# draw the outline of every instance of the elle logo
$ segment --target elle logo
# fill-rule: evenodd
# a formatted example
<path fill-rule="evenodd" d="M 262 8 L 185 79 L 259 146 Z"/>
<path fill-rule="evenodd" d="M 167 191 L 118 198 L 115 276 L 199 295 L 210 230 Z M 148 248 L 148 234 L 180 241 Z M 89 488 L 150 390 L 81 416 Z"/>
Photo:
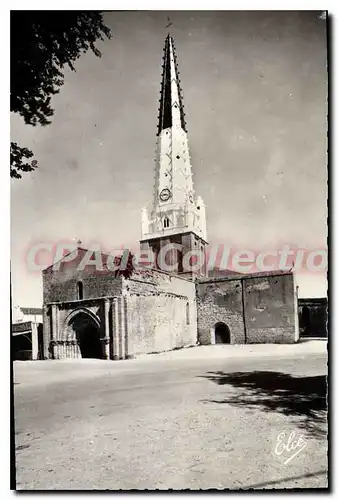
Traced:
<path fill-rule="evenodd" d="M 277 456 L 285 455 L 283 456 L 289 455 L 284 464 L 284 465 L 288 464 L 291 460 L 303 450 L 304 450 L 307 444 L 304 437 L 300 435 L 296 438 L 296 434 L 293 430 L 287 439 L 287 434 L 283 431 L 278 435 L 275 450 Z"/>

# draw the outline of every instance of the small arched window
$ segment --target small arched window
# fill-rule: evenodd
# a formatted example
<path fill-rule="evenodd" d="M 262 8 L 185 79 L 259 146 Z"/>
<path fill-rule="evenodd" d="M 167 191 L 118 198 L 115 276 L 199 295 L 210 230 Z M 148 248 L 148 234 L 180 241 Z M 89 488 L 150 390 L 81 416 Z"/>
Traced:
<path fill-rule="evenodd" d="M 163 225 L 164 223 L 164 228 L 168 228 L 170 224 L 169 218 L 167 217 L 164 218 L 164 222 Z"/>
<path fill-rule="evenodd" d="M 190 313 L 189 302 L 187 302 L 186 305 L 186 324 L 189 325 L 190 325 Z"/>
<path fill-rule="evenodd" d="M 82 300 L 83 298 L 83 284 L 82 282 L 78 282 L 77 285 L 77 290 L 78 300 Z"/>

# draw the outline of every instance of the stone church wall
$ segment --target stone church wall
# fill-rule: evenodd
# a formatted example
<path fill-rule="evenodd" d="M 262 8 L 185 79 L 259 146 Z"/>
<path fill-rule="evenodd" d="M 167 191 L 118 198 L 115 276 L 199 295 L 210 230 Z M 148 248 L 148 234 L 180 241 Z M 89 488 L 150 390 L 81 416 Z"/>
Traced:
<path fill-rule="evenodd" d="M 240 280 L 228 281 L 230 280 L 221 280 L 217 281 L 201 282 L 196 284 L 197 306 L 197 318 L 198 340 L 201 344 L 211 344 L 215 343 L 215 323 L 222 322 L 229 326 L 231 336 L 231 343 L 236 344 L 245 343 L 245 338 L 243 317 L 242 296 L 242 286 Z"/>
<path fill-rule="evenodd" d="M 225 323 L 230 328 L 230 340 L 231 344 L 252 343 L 292 343 L 297 342 L 299 337 L 298 328 L 297 301 L 293 275 L 289 273 L 261 273 L 261 275 L 240 277 L 241 278 L 215 278 L 202 280 L 196 284 L 198 339 L 201 344 L 215 344 L 215 325 L 219 322 Z"/>
<path fill-rule="evenodd" d="M 294 280 L 292 274 L 285 274 L 283 275 L 275 275 L 245 279 L 242 281 L 244 289 L 245 317 L 245 321 L 247 332 L 247 343 L 293 343 L 298 341 L 298 315 L 297 304 L 295 300 Z"/>
<path fill-rule="evenodd" d="M 80 353 L 74 334 L 67 322 L 70 313 L 83 310 L 97 318 L 101 329 L 102 341 L 110 340 L 110 353 L 106 353 L 109 359 L 124 359 L 137 353 L 158 352 L 197 343 L 197 339 L 195 287 L 194 283 L 156 270 L 137 269 L 129 278 L 117 277 L 108 271 L 98 272 L 89 267 L 84 270 L 78 269 L 77 262 L 69 262 L 68 265 L 62 265 L 60 270 L 47 269 L 43 273 L 44 303 L 44 350 L 46 358 L 80 357 Z M 83 298 L 79 300 L 78 282 L 82 283 Z"/>
<path fill-rule="evenodd" d="M 141 330 L 146 327 L 142 325 L 148 325 L 153 334 L 153 340 L 156 350 L 163 342 L 163 346 L 171 345 L 175 347 L 181 347 L 184 345 L 195 345 L 197 342 L 197 316 L 195 286 L 194 282 L 156 270 L 141 270 L 134 272 L 130 278 L 123 280 L 123 295 L 127 297 L 132 296 L 140 297 L 138 306 L 135 298 L 127 307 L 127 311 L 131 307 L 140 307 L 139 313 L 142 317 L 135 318 L 135 327 L 133 324 L 134 319 L 129 321 L 132 331 L 136 331 L 138 324 Z M 162 317 L 166 327 L 160 328 L 161 321 Z M 179 333 L 178 325 L 181 325 L 181 333 Z M 175 321 L 169 318 L 173 315 Z M 144 299 L 149 295 L 149 300 Z M 167 348 L 158 350 L 167 350 Z M 169 350 L 174 347 L 168 347 Z"/>
<path fill-rule="evenodd" d="M 127 323 L 128 355 L 134 355 L 144 353 L 152 353 L 166 351 L 182 347 L 196 343 L 196 335 L 191 335 L 190 323 L 191 319 L 187 317 L 187 297 L 179 296 L 167 293 L 148 294 L 148 295 L 133 294 L 126 296 L 127 310 Z"/>
<path fill-rule="evenodd" d="M 91 265 L 82 270 L 78 267 L 84 254 L 79 252 L 78 258 L 68 262 L 62 263 L 59 270 L 50 267 L 42 272 L 43 279 L 44 323 L 43 331 L 44 355 L 46 359 L 53 357 L 59 358 L 79 356 L 79 352 L 75 352 L 77 347 L 64 345 L 65 339 L 61 338 L 64 334 L 64 323 L 67 316 L 71 311 L 83 308 L 93 313 L 101 322 L 102 328 L 104 314 L 102 297 L 118 297 L 122 295 L 122 278 L 107 270 L 98 271 Z M 82 282 L 82 294 L 83 298 L 79 301 L 78 288 L 78 282 Z M 51 349 L 51 343 L 56 344 Z"/>
<path fill-rule="evenodd" d="M 88 270 L 77 270 L 72 267 L 71 272 L 59 271 L 45 271 L 43 274 L 43 300 L 44 304 L 55 302 L 78 300 L 78 292 L 77 285 L 80 280 L 83 285 L 83 298 L 87 299 L 108 296 L 116 296 L 121 294 L 122 286 L 122 277 L 115 277 L 113 273 L 103 272 L 99 274 L 95 273 L 91 274 Z"/>

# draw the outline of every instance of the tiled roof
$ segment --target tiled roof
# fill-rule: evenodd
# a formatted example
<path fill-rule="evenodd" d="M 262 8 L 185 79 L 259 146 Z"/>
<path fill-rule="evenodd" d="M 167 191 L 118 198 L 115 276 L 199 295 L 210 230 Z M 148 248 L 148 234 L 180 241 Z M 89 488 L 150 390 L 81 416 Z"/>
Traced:
<path fill-rule="evenodd" d="M 34 308 L 24 307 L 20 307 L 20 309 L 23 314 L 30 315 L 42 315 L 43 311 L 42 308 Z"/>
<path fill-rule="evenodd" d="M 294 271 L 290 270 L 277 270 L 275 271 L 269 271 L 252 273 L 240 274 L 235 274 L 227 276 L 213 276 L 209 278 L 198 278 L 198 283 L 203 283 L 217 281 L 243 280 L 253 278 L 276 276 L 287 275 L 292 275 Z"/>

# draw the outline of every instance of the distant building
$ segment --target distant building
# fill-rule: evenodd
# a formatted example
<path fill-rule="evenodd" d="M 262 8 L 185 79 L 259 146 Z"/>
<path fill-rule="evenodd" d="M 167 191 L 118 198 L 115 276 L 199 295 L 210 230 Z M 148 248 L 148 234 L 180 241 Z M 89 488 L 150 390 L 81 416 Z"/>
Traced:
<path fill-rule="evenodd" d="M 300 335 L 303 337 L 328 337 L 328 315 L 327 306 L 328 308 L 327 298 L 298 298 L 299 321 Z"/>
<path fill-rule="evenodd" d="M 17 306 L 13 308 L 12 315 L 12 354 L 14 359 L 19 360 L 32 360 L 43 359 L 43 317 L 41 308 L 31 308 Z"/>
<path fill-rule="evenodd" d="M 42 308 L 38 308 L 24 307 L 17 306 L 13 308 L 12 315 L 12 319 L 13 323 L 20 323 L 30 321 L 38 323 L 42 323 L 43 321 L 43 312 Z"/>

